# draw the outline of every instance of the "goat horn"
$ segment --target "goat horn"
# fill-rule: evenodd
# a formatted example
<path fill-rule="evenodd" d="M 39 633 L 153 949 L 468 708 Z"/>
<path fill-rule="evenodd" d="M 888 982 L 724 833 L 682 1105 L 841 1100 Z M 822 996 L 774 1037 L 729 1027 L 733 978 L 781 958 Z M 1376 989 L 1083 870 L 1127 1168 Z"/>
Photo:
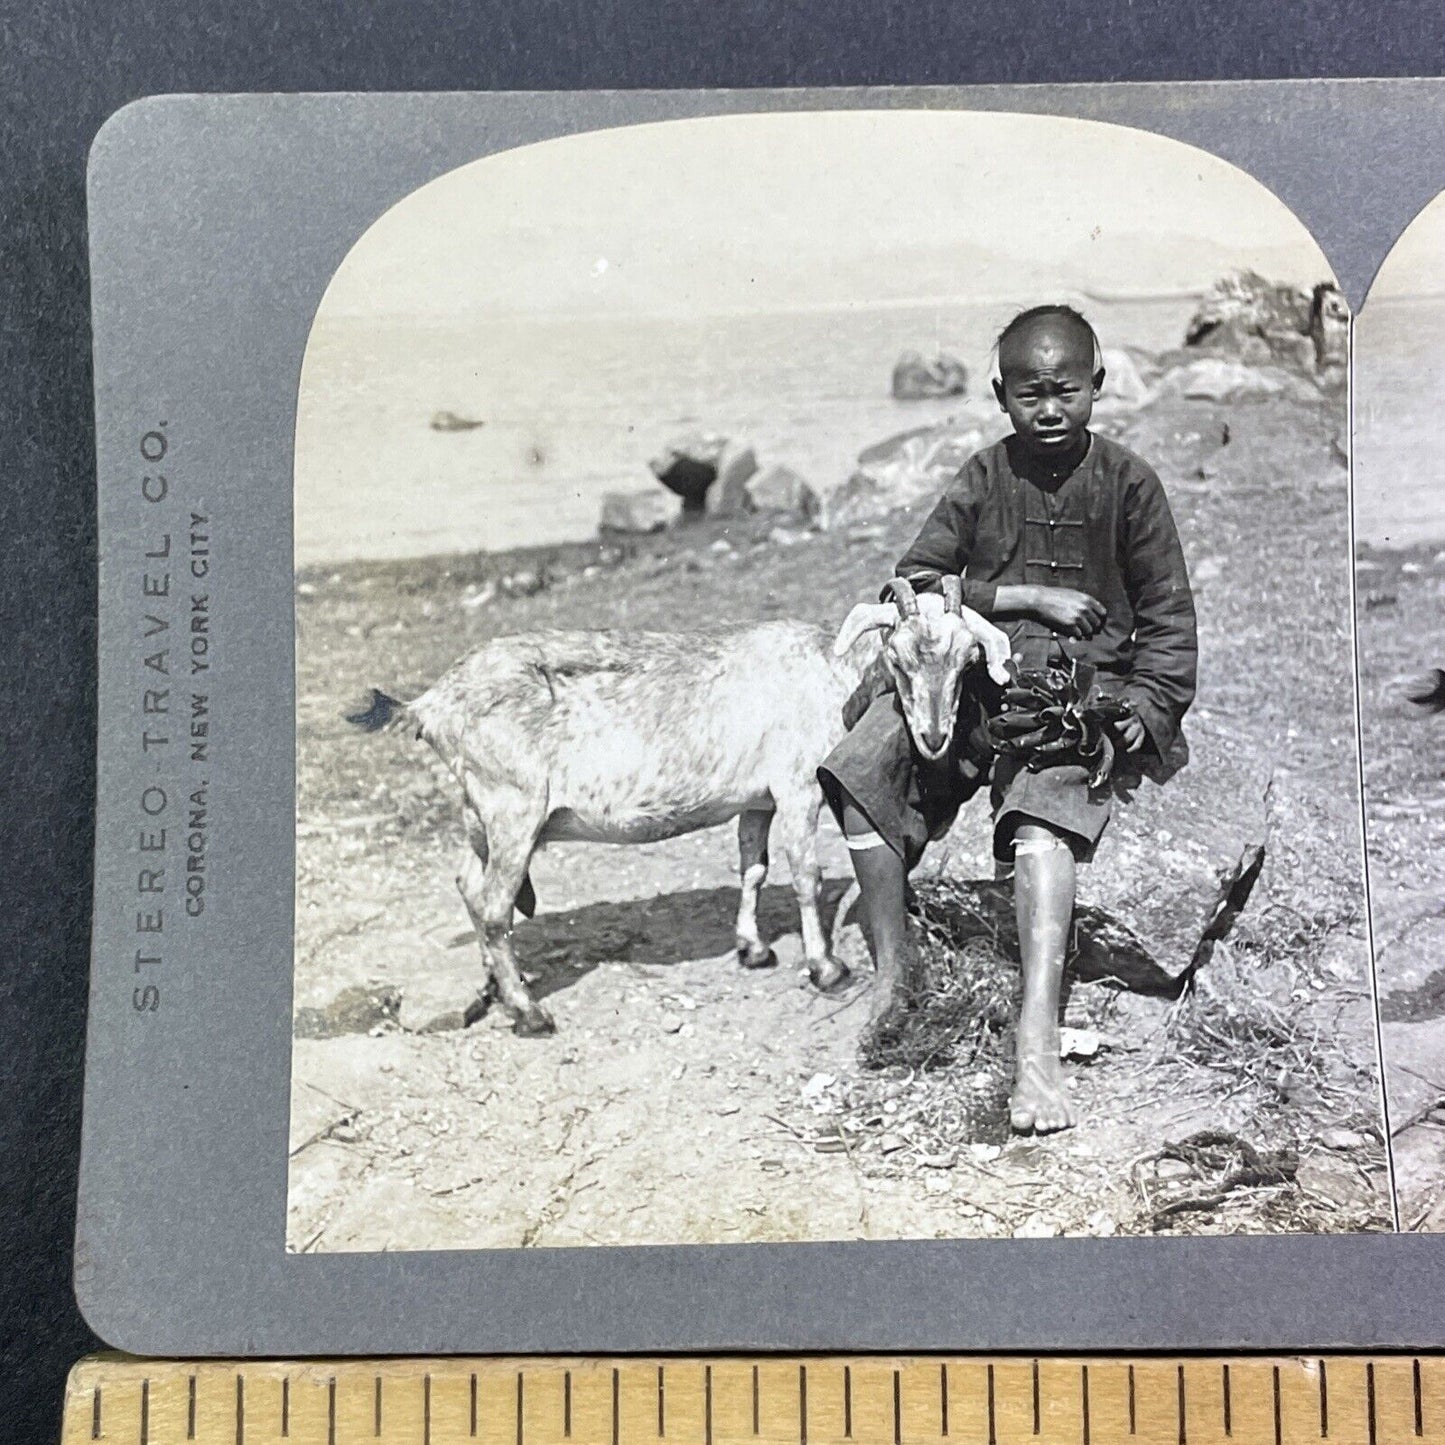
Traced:
<path fill-rule="evenodd" d="M 945 574 L 941 579 L 941 586 L 944 599 L 944 611 L 962 616 L 962 600 L 963 590 L 961 577 L 953 574 Z"/>
<path fill-rule="evenodd" d="M 852 608 L 841 627 L 833 647 L 834 656 L 843 657 L 866 632 L 894 627 L 898 622 L 898 612 L 891 603 L 859 603 Z"/>
<path fill-rule="evenodd" d="M 900 614 L 905 619 L 918 616 L 919 604 L 913 588 L 907 579 L 896 575 L 888 585 Z"/>

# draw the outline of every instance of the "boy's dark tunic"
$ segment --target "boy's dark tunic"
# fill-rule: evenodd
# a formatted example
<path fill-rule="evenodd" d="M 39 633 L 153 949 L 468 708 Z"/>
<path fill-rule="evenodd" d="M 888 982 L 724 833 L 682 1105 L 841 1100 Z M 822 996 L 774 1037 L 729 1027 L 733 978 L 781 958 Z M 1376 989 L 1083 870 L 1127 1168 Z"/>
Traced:
<path fill-rule="evenodd" d="M 1091 432 L 1088 451 L 1074 471 L 1060 481 L 1030 471 L 1018 438 L 1011 436 L 973 456 L 947 489 L 895 571 L 921 588 L 935 586 L 942 573 L 963 574 L 965 604 L 989 617 L 1000 585 L 1066 586 L 1091 595 L 1106 608 L 1102 630 L 1088 640 L 1062 638 L 1034 618 L 1000 620 L 1022 669 L 1037 669 L 1073 658 L 1096 666 L 1100 689 L 1132 703 L 1148 734 L 1147 752 L 1153 762 L 1171 757 L 1180 743 L 1180 723 L 1194 696 L 1197 652 L 1196 615 L 1177 531 L 1159 478 L 1145 462 L 1118 444 Z M 913 751 L 895 693 L 878 695 L 818 772 L 834 814 L 841 814 L 842 792 L 852 797 L 882 837 L 913 866 L 930 837 L 939 836 L 992 769 L 996 855 L 1008 858 L 1013 830 L 1022 817 L 1037 818 L 1067 834 L 1081 860 L 1090 857 L 1111 811 L 1108 790 L 1089 791 L 1084 767 L 1066 763 L 1032 772 L 992 756 L 982 724 L 986 697 L 966 696 L 950 756 L 927 764 Z"/>

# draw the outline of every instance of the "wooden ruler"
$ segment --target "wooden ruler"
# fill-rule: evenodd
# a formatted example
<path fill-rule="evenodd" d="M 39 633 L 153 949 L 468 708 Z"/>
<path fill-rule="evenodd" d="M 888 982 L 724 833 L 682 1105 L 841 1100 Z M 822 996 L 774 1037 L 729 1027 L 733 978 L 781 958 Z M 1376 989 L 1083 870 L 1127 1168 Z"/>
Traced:
<path fill-rule="evenodd" d="M 1248 1445 L 1445 1443 L 1445 1356 L 1396 1356 L 1121 1358 L 878 1356 L 663 1358 L 462 1358 L 301 1361 L 181 1361 L 97 1355 L 76 1365 L 68 1382 L 63 1445 L 102 1440 L 117 1445 L 362 1445 L 462 1445 L 822 1445 Z"/>

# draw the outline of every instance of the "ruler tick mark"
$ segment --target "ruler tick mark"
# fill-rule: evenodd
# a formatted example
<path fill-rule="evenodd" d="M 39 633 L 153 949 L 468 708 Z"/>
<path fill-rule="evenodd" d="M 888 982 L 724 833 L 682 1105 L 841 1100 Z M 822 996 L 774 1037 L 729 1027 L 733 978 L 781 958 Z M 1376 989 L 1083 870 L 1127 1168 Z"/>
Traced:
<path fill-rule="evenodd" d="M 383 1386 L 381 1376 L 376 1376 L 374 1383 L 373 1435 L 379 1438 L 382 1432 L 383 1412 Z"/>
<path fill-rule="evenodd" d="M 1089 1376 L 1088 1365 L 1081 1365 L 1081 1412 L 1083 1445 L 1090 1445 L 1091 1439 L 1091 1417 Z"/>
<path fill-rule="evenodd" d="M 901 1373 L 896 1368 L 893 1372 L 893 1439 L 894 1445 L 901 1445 L 902 1439 L 901 1402 Z"/>
<path fill-rule="evenodd" d="M 851 1368 L 845 1364 L 843 1374 L 843 1401 L 844 1433 L 845 1439 L 852 1439 L 852 1399 Z"/>
<path fill-rule="evenodd" d="M 997 1445 L 996 1411 L 995 1404 L 995 1378 L 994 1367 L 991 1362 L 987 1367 L 986 1373 L 987 1383 L 987 1401 L 988 1445 Z"/>
<path fill-rule="evenodd" d="M 470 1436 L 476 1438 L 478 1431 L 478 1377 L 474 1371 L 470 1376 L 470 1412 L 469 1416 Z M 566 1397 L 568 1434 L 570 1434 L 570 1372 L 567 1378 L 567 1390 Z"/>
<path fill-rule="evenodd" d="M 245 1411 L 244 1376 L 238 1374 L 236 1378 L 235 1403 L 235 1435 L 236 1445 L 243 1445 L 245 1434 Z"/>
<path fill-rule="evenodd" d="M 1032 1363 L 1032 1399 L 1033 1421 L 1032 1433 L 1037 1436 L 1041 1431 L 1040 1371 L 1039 1363 L 1036 1358 Z"/>
<path fill-rule="evenodd" d="M 755 1364 L 752 1368 L 752 1433 L 755 1435 L 759 1434 L 760 1422 L 760 1406 L 759 1367 Z"/>
<path fill-rule="evenodd" d="M 336 1380 L 334 1376 L 328 1380 L 328 1420 L 327 1435 L 328 1445 L 336 1445 Z"/>
<path fill-rule="evenodd" d="M 805 1365 L 799 1365 L 799 1433 L 800 1445 L 807 1445 L 808 1435 L 807 1404 L 807 1371 Z"/>
<path fill-rule="evenodd" d="M 665 1382 L 664 1367 L 659 1365 L 657 1369 L 657 1433 L 659 1438 L 665 1437 Z M 521 1445 L 520 1438 L 517 1445 Z"/>
<path fill-rule="evenodd" d="M 713 1408 L 712 1385 L 712 1369 L 709 1364 L 704 1370 L 704 1429 L 705 1445 L 713 1445 Z"/>
<path fill-rule="evenodd" d="M 195 1374 L 188 1377 L 187 1440 L 195 1439 L 197 1382 Z M 283 1435 L 288 1433 L 283 1427 Z"/>
<path fill-rule="evenodd" d="M 431 1437 L 431 1410 L 432 1378 L 429 1373 L 424 1376 L 423 1383 L 423 1435 L 424 1445 L 430 1445 Z"/>
<path fill-rule="evenodd" d="M 570 1438 L 572 1431 L 572 1378 L 570 1370 L 564 1372 L 563 1393 L 563 1418 L 564 1438 Z M 471 1433 L 475 1434 L 475 1427 Z"/>
<path fill-rule="evenodd" d="M 940 1407 L 941 1435 L 945 1437 L 949 1436 L 949 1397 L 947 1364 L 940 1364 Z"/>
<path fill-rule="evenodd" d="M 1187 1428 L 1186 1424 L 1187 1416 L 1185 1370 L 1181 1363 L 1177 1368 L 1177 1437 L 1178 1445 L 1187 1445 Z"/>
<path fill-rule="evenodd" d="M 148 1378 L 142 1380 L 141 1394 L 140 1433 L 140 1445 L 149 1445 L 149 1399 L 150 1383 Z"/>
<path fill-rule="evenodd" d="M 1319 1396 L 1320 1434 L 1321 1438 L 1329 1438 L 1329 1419 L 1328 1396 L 1327 1369 L 1325 1361 L 1321 1358 L 1318 1362 L 1319 1376 Z"/>
<path fill-rule="evenodd" d="M 523 1445 L 524 1431 L 524 1376 L 522 1371 L 518 1371 L 516 1375 L 516 1410 L 515 1433 L 516 1445 Z"/>
<path fill-rule="evenodd" d="M 281 1385 L 281 1436 L 285 1438 L 289 1437 L 290 1410 L 290 1400 L 289 1377 L 283 1377 Z M 194 1392 L 192 1392 L 192 1412 L 191 1425 L 188 1431 L 188 1438 L 194 1438 L 194 1417 L 193 1410 Z"/>
<path fill-rule="evenodd" d="M 611 1434 L 612 1445 L 620 1445 L 620 1391 L 619 1372 L 617 1368 L 612 1369 L 612 1401 Z"/>
<path fill-rule="evenodd" d="M 1373 1362 L 1368 1362 L 1366 1366 L 1366 1387 L 1367 1421 L 1369 1445 L 1376 1445 L 1377 1435 L 1375 1367 Z"/>
<path fill-rule="evenodd" d="M 1230 1366 L 1225 1363 L 1222 1367 L 1222 1406 L 1223 1426 L 1226 1437 L 1232 1436 L 1232 1402 Z"/>
<path fill-rule="evenodd" d="M 1274 1437 L 1275 1445 L 1282 1445 L 1282 1420 L 1280 1374 L 1279 1365 L 1274 1365 L 1272 1373 L 1273 1413 Z"/>
<path fill-rule="evenodd" d="M 1423 1410 L 1421 1368 L 1420 1362 L 1417 1357 L 1413 1362 L 1412 1373 L 1414 1413 L 1414 1433 L 1417 1437 L 1423 1435 Z"/>
<path fill-rule="evenodd" d="M 1136 1434 L 1137 1419 L 1136 1414 L 1136 1387 L 1134 1366 L 1130 1363 L 1127 1374 L 1128 1394 L 1128 1409 L 1129 1431 L 1130 1435 Z"/>

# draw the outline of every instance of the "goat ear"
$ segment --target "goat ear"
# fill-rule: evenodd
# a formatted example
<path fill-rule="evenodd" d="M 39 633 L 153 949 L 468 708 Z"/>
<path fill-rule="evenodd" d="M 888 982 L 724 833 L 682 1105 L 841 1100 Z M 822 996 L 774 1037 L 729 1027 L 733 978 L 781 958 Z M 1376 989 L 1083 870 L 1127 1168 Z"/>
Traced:
<path fill-rule="evenodd" d="M 890 603 L 859 603 L 853 607 L 843 622 L 833 646 L 833 654 L 837 657 L 843 657 L 866 632 L 892 626 L 898 622 L 898 610 Z"/>
<path fill-rule="evenodd" d="M 1004 685 L 1010 681 L 1008 666 L 1012 653 L 1011 644 L 1006 633 L 981 615 L 966 606 L 961 606 L 962 619 L 976 638 L 983 650 L 989 674 L 997 684 Z"/>

